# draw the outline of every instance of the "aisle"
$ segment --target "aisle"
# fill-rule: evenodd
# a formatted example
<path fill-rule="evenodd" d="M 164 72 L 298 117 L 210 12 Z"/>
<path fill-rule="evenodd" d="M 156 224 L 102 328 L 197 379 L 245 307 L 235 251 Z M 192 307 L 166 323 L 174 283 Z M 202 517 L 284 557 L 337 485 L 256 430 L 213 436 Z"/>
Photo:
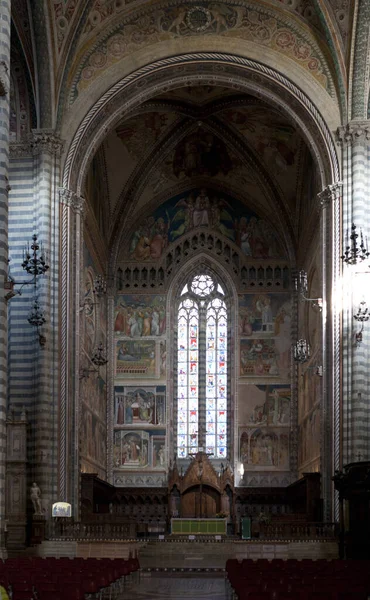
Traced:
<path fill-rule="evenodd" d="M 175 573 L 167 573 L 142 574 L 140 582 L 130 584 L 126 586 L 121 600 L 200 600 L 229 600 L 230 596 L 226 582 L 223 576 L 216 577 L 212 575 L 186 575 Z"/>

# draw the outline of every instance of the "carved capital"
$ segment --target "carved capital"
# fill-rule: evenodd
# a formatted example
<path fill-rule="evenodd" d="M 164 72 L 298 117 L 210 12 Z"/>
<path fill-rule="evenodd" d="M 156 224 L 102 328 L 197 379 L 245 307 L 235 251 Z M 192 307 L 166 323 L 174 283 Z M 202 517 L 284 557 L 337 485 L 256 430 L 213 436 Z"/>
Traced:
<path fill-rule="evenodd" d="M 86 207 L 86 203 L 84 199 L 76 194 L 75 192 L 65 188 L 59 188 L 60 202 L 64 205 L 72 209 L 76 213 L 83 215 L 85 211 Z"/>
<path fill-rule="evenodd" d="M 9 90 L 8 87 L 8 83 L 9 79 L 8 74 L 9 69 L 5 61 L 0 61 L 0 96 L 6 96 Z"/>
<path fill-rule="evenodd" d="M 344 146 L 356 143 L 357 142 L 362 143 L 366 141 L 370 141 L 370 120 L 364 121 L 352 121 L 343 127 L 339 127 L 336 132 L 337 141 Z"/>
<path fill-rule="evenodd" d="M 343 184 L 342 182 L 338 182 L 329 185 L 317 195 L 318 201 L 318 208 L 321 209 L 327 208 L 329 204 L 333 203 L 340 198 L 342 190 Z"/>
<path fill-rule="evenodd" d="M 58 157 L 60 157 L 63 149 L 63 143 L 61 139 L 57 136 L 53 130 L 33 130 L 30 139 L 30 143 L 33 155 L 36 156 L 45 153 Z"/>

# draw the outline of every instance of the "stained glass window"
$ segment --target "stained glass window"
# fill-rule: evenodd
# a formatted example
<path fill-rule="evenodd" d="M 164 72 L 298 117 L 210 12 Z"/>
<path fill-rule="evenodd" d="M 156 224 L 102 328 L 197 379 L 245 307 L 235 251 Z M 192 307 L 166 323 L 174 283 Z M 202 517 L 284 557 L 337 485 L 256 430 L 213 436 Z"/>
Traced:
<path fill-rule="evenodd" d="M 208 275 L 201 274 L 194 277 L 189 286 L 185 285 L 181 293 L 181 300 L 178 310 L 177 341 L 177 454 L 179 458 L 184 458 L 202 448 L 214 458 L 226 458 L 227 454 L 227 311 L 223 288 Z M 201 415 L 200 406 L 203 410 Z"/>
<path fill-rule="evenodd" d="M 206 317 L 206 451 L 218 458 L 226 458 L 227 449 L 227 312 L 225 302 L 219 298 L 215 298 L 208 303 Z"/>
<path fill-rule="evenodd" d="M 189 452 L 189 448 L 198 448 L 198 403 L 199 391 L 198 372 L 199 360 L 198 337 L 199 311 L 197 303 L 189 298 L 187 298 L 179 305 L 178 318 L 178 353 L 177 384 L 178 406 L 178 428 L 177 435 L 178 457 L 186 457 Z"/>

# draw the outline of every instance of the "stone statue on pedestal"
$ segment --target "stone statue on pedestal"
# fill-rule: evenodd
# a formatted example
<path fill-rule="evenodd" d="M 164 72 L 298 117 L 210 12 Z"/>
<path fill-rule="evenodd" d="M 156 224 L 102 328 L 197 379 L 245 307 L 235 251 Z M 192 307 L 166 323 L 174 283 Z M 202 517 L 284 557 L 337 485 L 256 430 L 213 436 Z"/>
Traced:
<path fill-rule="evenodd" d="M 33 483 L 30 489 L 30 496 L 33 506 L 35 515 L 41 515 L 43 514 L 41 502 L 41 491 L 36 482 L 33 482 Z"/>

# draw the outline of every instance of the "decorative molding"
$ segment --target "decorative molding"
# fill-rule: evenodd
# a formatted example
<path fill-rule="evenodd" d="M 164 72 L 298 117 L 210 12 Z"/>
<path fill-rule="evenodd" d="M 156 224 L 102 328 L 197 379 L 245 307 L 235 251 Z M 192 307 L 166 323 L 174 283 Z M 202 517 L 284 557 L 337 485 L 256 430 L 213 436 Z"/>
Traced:
<path fill-rule="evenodd" d="M 31 157 L 33 152 L 32 150 L 32 146 L 31 142 L 10 142 L 9 149 L 10 159 L 14 159 L 27 157 Z"/>
<path fill-rule="evenodd" d="M 324 209 L 326 208 L 340 198 L 342 193 L 343 183 L 341 182 L 337 182 L 329 185 L 323 190 L 317 194 L 318 201 L 318 205 L 319 209 Z"/>
<path fill-rule="evenodd" d="M 344 146 L 356 143 L 357 142 L 362 143 L 366 141 L 370 141 L 370 120 L 361 120 L 357 121 L 352 121 L 345 126 L 337 128 L 336 134 L 337 142 Z"/>
<path fill-rule="evenodd" d="M 167 487 L 167 474 L 163 474 L 149 473 L 145 474 L 129 473 L 125 474 L 116 472 L 114 472 L 113 481 L 113 485 L 120 487 L 151 487 L 149 488 L 158 487 Z"/>
<path fill-rule="evenodd" d="M 53 130 L 41 130 L 33 130 L 30 136 L 30 143 L 33 155 L 36 156 L 45 153 L 55 156 L 59 158 L 63 152 L 64 142 L 57 136 Z"/>

